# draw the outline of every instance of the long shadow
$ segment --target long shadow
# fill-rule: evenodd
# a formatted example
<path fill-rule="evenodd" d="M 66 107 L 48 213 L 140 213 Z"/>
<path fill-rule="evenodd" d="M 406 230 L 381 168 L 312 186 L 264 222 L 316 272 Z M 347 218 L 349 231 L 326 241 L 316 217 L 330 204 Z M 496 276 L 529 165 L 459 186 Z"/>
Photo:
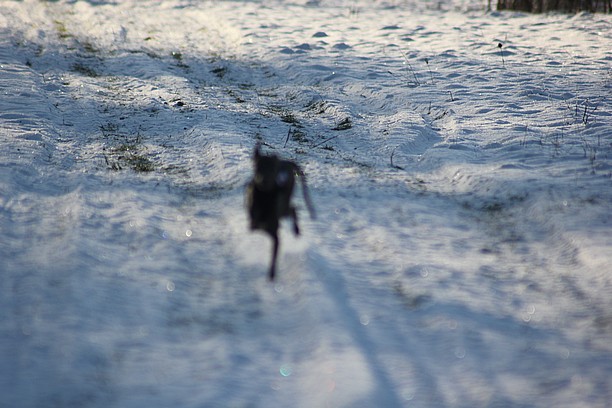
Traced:
<path fill-rule="evenodd" d="M 594 401 L 603 401 L 610 395 L 606 388 L 607 378 L 612 370 L 612 363 L 603 358 L 606 352 L 593 350 L 583 354 L 584 345 L 566 336 L 561 327 L 551 327 L 525 322 L 518 317 L 497 315 L 472 308 L 469 302 L 463 303 L 438 301 L 424 306 L 409 306 L 394 317 L 384 328 L 389 348 L 394 341 L 400 341 L 404 355 L 418 374 L 412 380 L 418 384 L 414 395 L 423 406 L 448 406 L 448 394 L 460 395 L 460 407 L 478 406 L 482 401 L 474 397 L 469 389 L 471 383 L 457 382 L 452 391 L 442 392 L 440 387 L 453 379 L 457 372 L 450 371 L 454 364 L 460 364 L 466 376 L 485 380 L 490 391 L 487 406 L 532 406 L 529 392 L 536 392 L 541 401 L 555 401 L 565 388 L 570 386 L 578 370 L 585 383 L 593 387 L 593 394 L 577 396 L 579 402 L 589 397 Z M 402 400 L 398 384 L 393 383 L 392 374 L 378 356 L 385 345 L 373 340 L 368 328 L 361 323 L 358 312 L 349 304 L 348 285 L 342 273 L 329 264 L 328 260 L 313 250 L 309 254 L 310 269 L 316 272 L 316 277 L 344 321 L 352 339 L 366 361 L 375 388 L 371 396 L 380 407 L 399 407 L 414 403 L 418 405 L 417 400 Z M 446 333 L 434 328 L 425 330 L 418 321 L 440 321 L 451 318 L 461 329 Z M 525 379 L 530 385 L 513 394 L 504 388 L 504 375 Z M 449 374 L 445 375 L 445 367 L 440 366 L 445 360 L 435 355 L 449 351 L 439 343 L 457 344 L 456 354 L 447 359 Z M 491 334 L 503 340 L 504 344 L 484 340 Z M 590 367 L 588 371 L 581 370 L 586 366 Z M 431 355 L 417 355 L 424 352 Z M 564 357 L 564 349 L 568 354 Z"/>
<path fill-rule="evenodd" d="M 341 272 L 334 269 L 323 256 L 312 250 L 309 254 L 309 259 L 312 264 L 311 269 L 317 272 L 318 281 L 325 290 L 327 298 L 333 301 L 334 306 L 343 320 L 342 324 L 348 328 L 350 336 L 365 360 L 372 378 L 374 389 L 368 402 L 372 402 L 381 407 L 401 407 L 407 404 L 401 400 L 397 391 L 398 387 L 392 380 L 384 364 L 379 358 L 380 346 L 375 343 L 365 329 L 356 310 L 350 305 L 346 282 Z M 436 381 L 423 369 L 419 370 L 420 377 L 418 380 L 424 382 L 423 386 L 432 392 L 428 399 L 437 406 L 442 406 L 442 399 L 436 392 Z"/>

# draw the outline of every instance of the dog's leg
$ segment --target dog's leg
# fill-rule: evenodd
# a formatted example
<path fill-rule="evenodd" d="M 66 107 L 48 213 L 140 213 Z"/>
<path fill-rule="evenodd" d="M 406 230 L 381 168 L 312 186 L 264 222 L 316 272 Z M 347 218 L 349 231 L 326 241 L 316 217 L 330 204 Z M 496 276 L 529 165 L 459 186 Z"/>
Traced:
<path fill-rule="evenodd" d="M 306 177 L 304 173 L 299 166 L 295 165 L 295 171 L 298 175 L 301 181 L 302 185 L 302 191 L 305 203 L 310 215 L 312 219 L 316 218 L 314 207 L 310 198 L 306 182 Z"/>
<path fill-rule="evenodd" d="M 272 281 L 275 279 L 276 267 L 276 263 L 279 245 L 279 240 L 277 231 L 273 233 L 271 233 L 271 237 L 273 241 L 272 251 L 272 255 L 271 264 L 269 272 L 269 280 Z"/>
<path fill-rule="evenodd" d="M 300 230 L 298 224 L 298 217 L 297 212 L 295 207 L 291 206 L 290 209 L 290 215 L 293 221 L 294 234 L 297 235 L 301 234 L 300 233 Z"/>

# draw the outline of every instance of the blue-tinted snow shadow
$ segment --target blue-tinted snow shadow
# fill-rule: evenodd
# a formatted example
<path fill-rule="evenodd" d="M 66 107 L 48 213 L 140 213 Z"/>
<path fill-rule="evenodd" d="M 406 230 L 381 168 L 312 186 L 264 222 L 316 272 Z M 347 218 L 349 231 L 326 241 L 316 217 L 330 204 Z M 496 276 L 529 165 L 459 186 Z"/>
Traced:
<path fill-rule="evenodd" d="M 562 324 L 552 326 L 529 321 L 534 316 L 526 312 L 512 316 L 479 309 L 469 301 L 446 300 L 410 293 L 410 289 L 401 292 L 379 285 L 360 292 L 360 299 L 367 299 L 368 295 L 388 306 L 388 312 L 378 316 L 379 321 L 364 325 L 356 307 L 351 305 L 350 286 L 343 274 L 323 256 L 311 250 L 308 255 L 310 269 L 330 300 L 342 321 L 337 324 L 345 328 L 364 358 L 373 379 L 373 390 L 366 402 L 374 401 L 381 406 L 445 406 L 472 407 L 476 406 L 523 407 L 549 406 L 550 402 L 561 399 L 568 388 L 574 389 L 575 403 L 586 400 L 602 404 L 611 396 L 607 386 L 612 365 L 605 357 L 606 353 L 583 345 L 570 337 Z M 399 372 L 384 363 L 381 357 L 386 353 L 412 367 L 411 385 L 408 391 L 402 389 L 402 380 L 393 376 Z M 349 265 L 345 268 L 357 275 L 364 273 L 364 265 Z M 577 379 L 593 388 L 576 388 Z M 509 387 L 507 381 L 518 381 L 513 386 Z M 475 391 L 484 384 L 486 388 L 480 392 Z M 405 305 L 398 308 L 397 303 Z"/>
<path fill-rule="evenodd" d="M 373 389 L 371 393 L 360 401 L 356 401 L 354 406 L 363 406 L 400 407 L 405 406 L 406 402 L 398 393 L 398 386 L 393 380 L 392 373 L 378 357 L 382 351 L 380 345 L 374 342 L 361 320 L 359 313 L 351 304 L 346 282 L 342 272 L 333 267 L 326 258 L 316 251 L 312 250 L 308 252 L 309 270 L 313 271 L 317 280 L 313 285 L 320 285 L 324 290 L 327 299 L 332 301 L 337 315 L 343 320 L 337 324 L 344 327 L 365 361 L 373 382 Z M 429 391 L 427 399 L 432 405 L 441 406 L 443 400 L 437 393 L 436 380 L 425 370 L 419 370 L 420 376 L 417 380 L 422 388 Z M 413 363 L 418 366 L 418 358 L 415 354 Z"/>

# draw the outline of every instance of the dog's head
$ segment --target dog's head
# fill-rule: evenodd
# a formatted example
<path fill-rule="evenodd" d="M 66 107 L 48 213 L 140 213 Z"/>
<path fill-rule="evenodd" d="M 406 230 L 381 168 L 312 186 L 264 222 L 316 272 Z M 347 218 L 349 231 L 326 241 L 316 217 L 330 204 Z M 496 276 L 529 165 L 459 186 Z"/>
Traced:
<path fill-rule="evenodd" d="M 254 167 L 254 175 L 253 180 L 256 187 L 262 191 L 270 191 L 276 188 L 278 184 L 278 157 L 275 155 L 265 155 L 261 153 L 260 146 L 256 145 L 253 157 Z"/>

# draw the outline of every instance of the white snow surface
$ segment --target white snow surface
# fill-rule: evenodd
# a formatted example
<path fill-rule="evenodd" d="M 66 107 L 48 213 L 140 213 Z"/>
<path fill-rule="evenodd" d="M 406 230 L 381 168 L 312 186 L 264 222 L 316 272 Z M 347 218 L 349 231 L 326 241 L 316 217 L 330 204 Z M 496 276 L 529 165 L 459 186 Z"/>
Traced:
<path fill-rule="evenodd" d="M 584 13 L 575 15 L 484 12 L 484 4 L 457 1 L 444 3 L 393 0 L 44 1 L 0 1 L 0 407 L 18 407 L 610 407 L 612 392 L 612 16 Z M 318 217 L 309 220 L 299 189 L 294 197 L 301 216 L 302 236 L 293 237 L 288 225 L 283 227 L 277 282 L 266 281 L 271 240 L 249 230 L 242 195 L 252 173 L 250 156 L 257 141 L 268 151 L 296 161 L 304 168 Z"/>

